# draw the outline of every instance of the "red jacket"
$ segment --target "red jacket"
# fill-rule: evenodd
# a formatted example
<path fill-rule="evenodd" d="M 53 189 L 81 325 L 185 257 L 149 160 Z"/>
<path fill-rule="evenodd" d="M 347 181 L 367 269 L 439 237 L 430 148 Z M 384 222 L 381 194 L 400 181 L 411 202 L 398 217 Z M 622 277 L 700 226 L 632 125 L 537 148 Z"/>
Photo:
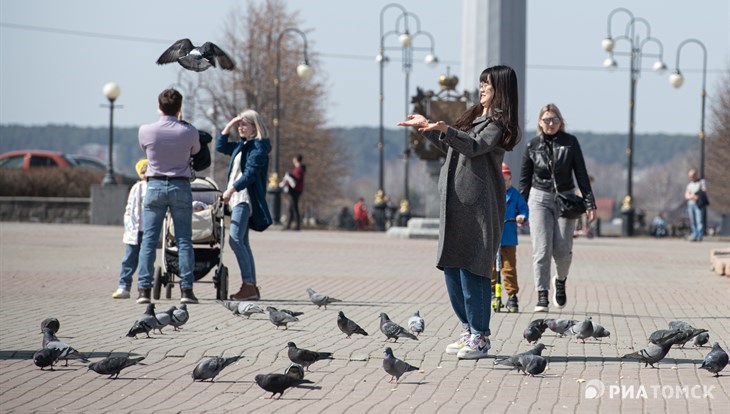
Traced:
<path fill-rule="evenodd" d="M 295 191 L 302 193 L 304 189 L 304 185 L 305 171 L 301 166 L 293 168 L 295 169 L 289 174 L 295 179 L 295 185 L 293 189 Z"/>

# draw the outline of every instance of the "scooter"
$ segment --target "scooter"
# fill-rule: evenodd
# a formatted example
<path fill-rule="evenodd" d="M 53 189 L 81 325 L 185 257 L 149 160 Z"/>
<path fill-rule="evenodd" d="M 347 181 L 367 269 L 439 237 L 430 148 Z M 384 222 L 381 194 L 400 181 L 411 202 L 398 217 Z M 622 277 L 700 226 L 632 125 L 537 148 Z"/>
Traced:
<path fill-rule="evenodd" d="M 492 307 L 494 312 L 497 313 L 501 312 L 505 307 L 504 303 L 502 301 L 502 285 L 501 274 L 502 264 L 501 253 L 501 249 L 498 249 L 496 255 L 495 271 L 496 275 L 495 281 L 494 296 L 492 300 Z M 510 219 L 506 219 L 504 223 L 512 222 L 516 222 L 515 218 Z"/>

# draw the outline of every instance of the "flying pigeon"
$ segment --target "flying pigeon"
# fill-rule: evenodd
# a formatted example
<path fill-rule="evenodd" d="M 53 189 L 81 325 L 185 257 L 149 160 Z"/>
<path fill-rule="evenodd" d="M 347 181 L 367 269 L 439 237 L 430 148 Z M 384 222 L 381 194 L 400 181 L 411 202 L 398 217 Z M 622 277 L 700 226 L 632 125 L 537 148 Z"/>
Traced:
<path fill-rule="evenodd" d="M 326 359 L 334 359 L 331 352 L 318 352 L 297 348 L 294 342 L 288 342 L 288 357 L 293 363 L 301 365 L 309 372 L 309 366 L 315 362 Z"/>
<path fill-rule="evenodd" d="M 198 380 L 203 381 L 209 378 L 213 383 L 213 379 L 225 368 L 231 364 L 239 360 L 243 356 L 228 357 L 230 358 L 217 357 L 207 358 L 199 362 L 192 372 L 192 377 L 194 381 Z"/>
<path fill-rule="evenodd" d="M 539 355 L 527 354 L 523 354 L 518 357 L 518 371 L 522 371 L 524 375 L 534 376 L 543 373 L 547 365 L 547 360 L 543 357 Z"/>
<path fill-rule="evenodd" d="M 542 351 L 545 349 L 545 345 L 539 342 L 534 348 L 528 351 L 521 353 L 508 357 L 495 359 L 494 364 L 499 365 L 503 365 L 512 367 L 516 368 L 520 367 L 519 362 L 519 357 L 526 354 L 537 355 L 541 355 Z"/>
<path fill-rule="evenodd" d="M 53 336 L 50 329 L 46 328 L 44 331 L 44 349 L 56 349 L 60 351 L 57 359 L 65 359 L 65 366 L 68 366 L 68 359 L 78 359 L 85 363 L 89 363 L 85 356 L 69 345 L 64 342 L 59 340 Z"/>
<path fill-rule="evenodd" d="M 709 334 L 708 332 L 704 332 L 694 337 L 693 344 L 693 345 L 697 347 L 701 347 L 707 343 L 708 343 L 709 339 Z"/>
<path fill-rule="evenodd" d="M 33 358 L 34 364 L 42 369 L 50 366 L 50 370 L 53 371 L 53 366 L 57 361 L 61 353 L 61 349 L 53 349 L 45 348 L 34 353 Z"/>
<path fill-rule="evenodd" d="M 270 306 L 265 309 L 269 312 L 269 319 L 276 327 L 277 330 L 279 326 L 284 326 L 285 329 L 288 329 L 287 326 L 288 323 L 295 322 L 299 321 L 299 319 L 288 314 L 277 310 Z"/>
<path fill-rule="evenodd" d="M 160 65 L 177 62 L 184 68 L 196 72 L 201 72 L 218 65 L 223 69 L 227 70 L 231 70 L 235 69 L 235 65 L 232 59 L 221 49 L 216 45 L 210 42 L 206 42 L 201 46 L 194 46 L 190 40 L 186 38 L 177 41 L 161 54 L 156 63 Z"/>
<path fill-rule="evenodd" d="M 342 311 L 339 311 L 337 321 L 337 326 L 342 332 L 346 334 L 346 339 L 350 339 L 351 335 L 355 333 L 360 334 L 364 336 L 368 336 L 368 333 L 364 330 L 356 323 L 346 317 Z"/>
<path fill-rule="evenodd" d="M 715 374 L 715 377 L 719 377 L 719 372 L 721 371 L 728 365 L 729 357 L 726 351 L 725 351 L 720 347 L 719 343 L 715 342 L 711 351 L 706 355 L 700 368 L 708 371 Z"/>
<path fill-rule="evenodd" d="M 177 330 L 188 321 L 189 317 L 189 313 L 188 313 L 186 304 L 181 304 L 173 313 L 172 320 L 171 318 L 170 324 Z"/>
<path fill-rule="evenodd" d="M 425 330 L 425 322 L 420 315 L 420 311 L 416 311 L 414 315 L 409 318 L 408 322 L 408 326 L 411 331 L 417 336 Z"/>
<path fill-rule="evenodd" d="M 592 317 L 588 316 L 583 322 L 578 323 L 574 325 L 569 328 L 569 332 L 576 337 L 576 344 L 579 339 L 585 344 L 585 339 L 590 337 L 593 335 L 594 327 L 592 321 Z"/>
<path fill-rule="evenodd" d="M 310 384 L 314 382 L 306 379 L 296 378 L 295 377 L 283 374 L 259 374 L 255 376 L 256 383 L 264 390 L 272 393 L 271 397 L 266 397 L 269 399 L 273 398 L 276 394 L 279 394 L 278 400 L 282 396 L 284 391 L 292 387 L 297 387 L 305 383 Z"/>
<path fill-rule="evenodd" d="M 41 334 L 45 328 L 49 328 L 50 329 L 52 334 L 56 334 L 60 328 L 60 323 L 57 318 L 50 317 L 45 319 L 41 322 Z"/>
<path fill-rule="evenodd" d="M 610 335 L 610 331 L 606 330 L 602 325 L 598 324 L 593 324 L 593 330 L 592 337 L 598 340 L 605 337 L 609 337 Z"/>
<path fill-rule="evenodd" d="M 419 368 L 411 365 L 402 360 L 395 357 L 391 348 L 387 346 L 384 351 L 383 368 L 387 373 L 391 375 L 391 379 L 387 382 L 392 383 L 394 378 L 397 384 L 402 375 L 407 372 L 414 371 L 418 370 Z"/>
<path fill-rule="evenodd" d="M 565 336 L 568 331 L 570 327 L 580 322 L 576 320 L 562 319 L 544 319 L 547 323 L 550 330 L 556 333 L 561 337 Z"/>
<path fill-rule="evenodd" d="M 112 357 L 104 359 L 100 361 L 89 364 L 88 369 L 102 375 L 109 375 L 109 379 L 116 379 L 121 371 L 126 368 L 135 365 L 146 358 L 144 357 L 131 358 L 123 356 L 118 357 Z"/>
<path fill-rule="evenodd" d="M 327 305 L 336 302 L 341 302 L 341 300 L 324 295 L 316 292 L 312 288 L 307 288 L 307 292 L 309 296 L 310 301 L 314 304 L 319 308 L 323 306 L 326 311 Z"/>
<path fill-rule="evenodd" d="M 386 336 L 386 341 L 392 338 L 394 342 L 398 342 L 397 341 L 401 336 L 415 340 L 419 340 L 416 336 L 408 332 L 406 329 L 390 320 L 387 314 L 381 312 L 380 317 L 380 329 L 382 333 Z"/>

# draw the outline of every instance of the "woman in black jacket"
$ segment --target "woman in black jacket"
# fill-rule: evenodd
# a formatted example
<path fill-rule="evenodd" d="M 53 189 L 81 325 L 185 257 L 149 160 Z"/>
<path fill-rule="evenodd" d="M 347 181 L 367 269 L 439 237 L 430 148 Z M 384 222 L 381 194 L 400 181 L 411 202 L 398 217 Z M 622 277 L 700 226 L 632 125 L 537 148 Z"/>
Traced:
<path fill-rule="evenodd" d="M 519 191 L 528 203 L 530 211 L 530 227 L 533 252 L 533 268 L 535 284 L 538 294 L 538 301 L 534 312 L 548 312 L 548 293 L 552 283 L 553 294 L 552 298 L 558 308 L 563 308 L 567 300 L 565 286 L 572 259 L 573 234 L 577 220 L 560 217 L 557 209 L 555 188 L 562 193 L 575 193 L 574 175 L 581 194 L 585 201 L 586 215 L 591 223 L 596 217 L 596 207 L 589 178 L 579 143 L 576 137 L 565 132 L 565 122 L 559 110 L 553 103 L 540 108 L 537 135 L 529 142 L 524 153 L 519 184 Z M 551 257 L 556 261 L 556 274 L 551 278 Z"/>

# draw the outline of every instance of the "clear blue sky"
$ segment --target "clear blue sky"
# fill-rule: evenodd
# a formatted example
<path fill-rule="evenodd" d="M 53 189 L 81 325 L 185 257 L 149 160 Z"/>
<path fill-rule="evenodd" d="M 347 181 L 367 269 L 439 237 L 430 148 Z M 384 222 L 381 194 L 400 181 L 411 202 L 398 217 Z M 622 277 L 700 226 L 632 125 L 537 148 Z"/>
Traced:
<path fill-rule="evenodd" d="M 168 44 L 94 36 L 102 34 L 173 41 L 187 36 L 197 43 L 222 39 L 222 22 L 237 1 L 157 0 L 153 1 L 27 0 L 0 2 L 0 124 L 43 125 L 49 123 L 94 126 L 107 126 L 108 112 L 98 106 L 106 101 L 101 91 L 105 82 L 114 81 L 122 86 L 118 104 L 125 106 L 114 116 L 117 126 L 135 126 L 156 120 L 156 95 L 177 80 L 178 68 L 174 65 L 159 67 L 153 63 Z M 659 0 L 607 1 L 563 0 L 548 1 L 528 0 L 526 97 L 526 131 L 533 133 L 538 109 L 543 103 L 554 102 L 560 105 L 570 130 L 624 133 L 628 127 L 629 74 L 627 57 L 617 57 L 621 69 L 609 74 L 601 65 L 607 54 L 599 47 L 606 34 L 607 15 L 616 7 L 625 7 L 651 23 L 652 35 L 664 43 L 664 59 L 671 70 L 660 76 L 646 69 L 638 83 L 636 132 L 696 133 L 699 129 L 702 53 L 694 44 L 683 48 L 681 62 L 686 84 L 677 91 L 668 84 L 668 75 L 675 65 L 677 46 L 686 38 L 699 38 L 708 47 L 708 107 L 730 62 L 730 2 L 726 0 Z M 299 10 L 313 52 L 320 53 L 322 66 L 316 76 L 324 76 L 329 87 L 328 126 L 378 126 L 378 68 L 373 59 L 379 44 L 379 12 L 390 1 L 294 0 L 288 2 L 289 10 Z M 459 0 L 404 0 L 399 3 L 420 17 L 422 29 L 434 34 L 438 58 L 450 65 L 452 73 L 460 74 L 462 8 Z M 404 116 L 404 82 L 399 62 L 392 62 L 386 69 L 385 123 L 391 127 Z M 423 53 L 416 52 L 410 94 L 418 86 L 435 90 L 437 76 L 446 71 L 446 63 L 432 69 L 422 63 Z M 615 35 L 624 31 L 626 16 L 617 15 L 612 26 Z M 650 68 L 654 59 L 644 58 L 644 68 Z M 89 36 L 74 35 L 64 31 L 89 32 Z M 618 50 L 627 50 L 625 43 L 616 45 Z"/>

